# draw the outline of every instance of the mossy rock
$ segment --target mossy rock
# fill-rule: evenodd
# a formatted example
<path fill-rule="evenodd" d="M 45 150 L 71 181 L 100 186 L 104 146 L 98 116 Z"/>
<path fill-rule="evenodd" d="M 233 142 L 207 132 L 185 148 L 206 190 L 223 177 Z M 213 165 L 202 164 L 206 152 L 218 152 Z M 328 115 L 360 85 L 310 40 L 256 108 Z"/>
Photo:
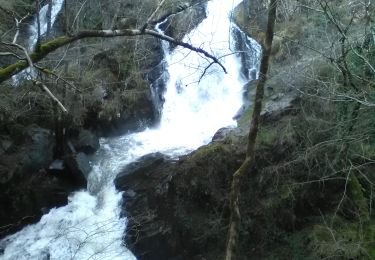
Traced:
<path fill-rule="evenodd" d="M 238 127 L 244 127 L 249 128 L 249 127 L 253 112 L 253 107 L 251 106 L 244 110 L 244 111 L 238 121 Z"/>
<path fill-rule="evenodd" d="M 219 155 L 220 153 L 224 151 L 225 147 L 223 144 L 219 143 L 212 143 L 201 147 L 192 154 L 192 160 L 206 160 L 211 158 L 211 157 Z"/>

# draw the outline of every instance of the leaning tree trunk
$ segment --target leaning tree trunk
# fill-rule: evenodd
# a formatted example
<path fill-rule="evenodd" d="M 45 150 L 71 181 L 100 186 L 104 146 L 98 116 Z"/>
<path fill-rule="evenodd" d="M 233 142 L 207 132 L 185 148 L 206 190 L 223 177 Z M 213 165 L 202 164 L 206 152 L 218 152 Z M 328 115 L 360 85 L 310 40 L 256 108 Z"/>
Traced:
<path fill-rule="evenodd" d="M 236 259 L 235 253 L 238 237 L 238 230 L 241 218 L 239 205 L 240 185 L 242 177 L 253 168 L 254 160 L 255 144 L 257 136 L 264 93 L 264 88 L 266 81 L 266 77 L 268 70 L 269 60 L 271 52 L 274 31 L 274 27 L 276 18 L 277 0 L 271 0 L 268 9 L 268 21 L 265 41 L 262 45 L 263 50 L 263 54 L 260 66 L 258 83 L 256 87 L 256 94 L 253 114 L 252 117 L 248 139 L 246 158 L 238 170 L 234 173 L 230 193 L 230 211 L 231 213 L 229 226 L 225 259 L 228 260 Z"/>

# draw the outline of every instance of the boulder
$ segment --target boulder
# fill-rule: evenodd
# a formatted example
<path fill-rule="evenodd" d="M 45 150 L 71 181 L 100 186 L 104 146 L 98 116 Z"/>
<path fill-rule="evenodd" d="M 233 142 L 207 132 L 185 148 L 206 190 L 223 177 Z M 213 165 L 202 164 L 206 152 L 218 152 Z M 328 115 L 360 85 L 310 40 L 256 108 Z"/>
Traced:
<path fill-rule="evenodd" d="M 178 40 L 182 40 L 184 36 L 196 27 L 202 20 L 206 18 L 206 8 L 207 4 L 205 1 L 198 3 L 192 3 L 195 1 L 191 1 L 191 3 L 184 3 L 180 5 L 173 6 L 171 10 L 167 10 L 159 16 L 158 22 L 161 22 L 167 18 L 169 19 L 166 22 L 162 24 L 161 29 L 168 35 Z M 186 21 L 191 21 L 187 24 Z"/>
<path fill-rule="evenodd" d="M 221 227 L 226 225 L 226 221 L 221 214 L 225 211 L 225 203 L 232 173 L 239 165 L 238 156 L 243 154 L 244 150 L 234 146 L 217 142 L 201 148 L 189 155 L 182 157 L 178 161 L 165 158 L 159 154 L 152 154 L 140 159 L 136 163 L 125 168 L 115 181 L 116 187 L 124 192 L 123 212 L 129 219 L 125 241 L 137 258 L 142 260 L 173 259 L 218 259 L 225 242 L 222 238 L 222 231 Z"/>
<path fill-rule="evenodd" d="M 134 175 L 144 173 L 149 173 L 153 168 L 157 167 L 162 164 L 168 160 L 168 156 L 161 154 L 163 153 L 155 152 L 157 153 L 153 153 L 145 155 L 141 157 L 137 160 L 125 166 L 117 176 L 115 180 L 116 187 L 117 186 L 123 187 L 127 183 L 123 180 L 125 180 L 127 175 Z"/>
<path fill-rule="evenodd" d="M 53 152 L 54 140 L 49 131 L 32 124 L 24 130 L 19 140 L 16 140 L 17 144 L 12 141 L 8 138 L 3 139 L 1 143 L 2 147 L 2 155 L 0 158 L 0 170 L 2 173 L 0 176 L 0 183 L 4 184 L 13 179 L 22 179 L 30 172 L 38 171 L 39 169 L 47 167 L 52 160 Z"/>
<path fill-rule="evenodd" d="M 30 172 L 16 182 L 9 182 L 5 185 L 0 185 L 0 239 L 9 234 L 16 232 L 25 226 L 25 225 L 37 222 L 43 214 L 47 213 L 49 209 L 67 204 L 69 194 L 78 188 L 70 182 L 65 179 L 54 176 L 48 173 L 44 170 L 32 173 Z"/>
<path fill-rule="evenodd" d="M 27 127 L 23 127 L 16 136 L 6 137 L 1 141 L 2 153 L 0 157 L 0 238 L 20 229 L 25 225 L 38 221 L 41 216 L 50 208 L 66 204 L 69 193 L 79 187 L 65 178 L 60 178 L 60 176 L 51 174 L 46 170 L 51 164 L 53 157 L 54 139 L 48 130 L 41 128 L 36 125 L 32 125 Z M 10 135 L 14 135 L 13 131 Z"/>
<path fill-rule="evenodd" d="M 171 233 L 171 225 L 168 220 L 168 209 L 164 207 L 169 203 L 165 200 L 168 192 L 168 185 L 173 173 L 168 169 L 174 162 L 166 159 L 162 154 L 150 154 L 141 158 L 136 162 L 129 165 L 118 175 L 115 181 L 117 189 L 124 191 L 123 195 L 126 202 L 123 206 L 123 212 L 128 216 L 129 222 L 127 229 L 126 243 L 136 255 L 138 259 L 168 259 L 177 254 L 175 243 Z"/>
<path fill-rule="evenodd" d="M 212 141 L 221 141 L 225 139 L 233 130 L 233 128 L 229 127 L 222 127 L 224 128 L 220 128 L 214 135 L 212 139 Z"/>
<path fill-rule="evenodd" d="M 87 153 L 85 154 L 90 154 L 96 152 L 100 147 L 99 139 L 97 135 L 96 135 L 91 131 L 86 129 L 82 129 L 79 133 L 79 134 L 77 138 L 74 143 L 74 146 L 77 151 Z"/>
<path fill-rule="evenodd" d="M 67 155 L 64 159 L 64 162 L 68 171 L 68 176 L 72 181 L 81 186 L 86 187 L 87 183 L 87 178 L 92 168 L 90 164 L 89 160 L 86 154 L 81 152 L 80 153 Z"/>
<path fill-rule="evenodd" d="M 34 126 L 32 126 L 26 129 L 26 137 L 30 143 L 29 150 L 25 155 L 22 162 L 23 171 L 34 171 L 43 168 L 47 167 L 52 160 L 53 156 L 53 152 L 54 140 L 49 130 L 41 128 Z"/>

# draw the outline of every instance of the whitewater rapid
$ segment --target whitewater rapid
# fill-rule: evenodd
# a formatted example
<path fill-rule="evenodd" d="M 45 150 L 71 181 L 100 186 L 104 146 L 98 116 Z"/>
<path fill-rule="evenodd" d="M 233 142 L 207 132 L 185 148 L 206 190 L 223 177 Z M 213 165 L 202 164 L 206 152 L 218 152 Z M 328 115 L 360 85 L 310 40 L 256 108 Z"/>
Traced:
<path fill-rule="evenodd" d="M 155 128 L 114 138 L 100 139 L 101 147 L 93 159 L 93 169 L 89 176 L 87 189 L 76 192 L 70 196 L 68 205 L 52 209 L 36 224 L 27 226 L 19 232 L 6 238 L 0 242 L 0 248 L 5 248 L 0 259 L 88 259 L 129 260 L 136 259 L 123 243 L 123 236 L 126 229 L 127 219 L 121 215 L 122 194 L 115 189 L 113 181 L 119 171 L 127 164 L 146 154 L 160 152 L 175 158 L 192 151 L 200 146 L 208 143 L 219 128 L 224 127 L 236 126 L 236 122 L 233 118 L 242 105 L 243 86 L 246 80 L 241 73 L 241 63 L 238 56 L 233 54 L 234 50 L 231 32 L 230 12 L 240 1 L 215 0 L 207 2 L 207 17 L 190 33 L 184 37 L 183 41 L 202 48 L 219 57 L 227 70 L 227 74 L 216 64 L 209 66 L 212 61 L 190 50 L 178 47 L 171 52 L 165 44 L 166 74 L 164 78 L 168 78 L 160 124 Z"/>

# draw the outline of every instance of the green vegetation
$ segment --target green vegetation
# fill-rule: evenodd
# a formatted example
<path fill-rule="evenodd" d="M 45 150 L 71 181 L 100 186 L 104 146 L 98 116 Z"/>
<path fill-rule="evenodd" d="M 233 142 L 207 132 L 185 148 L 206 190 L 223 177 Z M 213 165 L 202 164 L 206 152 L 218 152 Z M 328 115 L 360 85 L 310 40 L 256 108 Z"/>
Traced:
<path fill-rule="evenodd" d="M 265 106 L 282 102 L 284 97 L 294 97 L 291 105 L 286 106 L 283 111 L 278 111 L 264 116 L 257 141 L 257 173 L 250 176 L 242 194 L 242 215 L 252 220 L 243 222 L 240 239 L 244 245 L 239 249 L 239 255 L 249 255 L 261 259 L 374 259 L 374 222 L 373 203 L 375 146 L 374 142 L 375 96 L 374 65 L 374 43 L 370 36 L 366 13 L 354 3 L 342 5 L 337 1 L 304 1 L 304 5 L 310 8 L 296 8 L 296 1 L 290 0 L 280 7 L 275 39 L 273 46 L 271 70 L 266 88 Z M 251 20 L 244 20 L 242 6 L 238 6 L 235 18 L 240 27 L 260 42 L 264 40 L 265 18 L 259 13 L 265 13 L 263 6 L 253 8 L 263 1 L 250 1 Z M 245 126 L 253 112 L 249 108 L 239 120 L 239 126 Z M 339 26 L 347 28 L 344 39 Z"/>
<path fill-rule="evenodd" d="M 13 30 L 15 26 L 14 21 L 13 14 L 15 14 L 17 18 L 25 16 L 27 13 L 31 13 L 33 11 L 34 7 L 34 1 L 30 0 L 14 0 L 10 1 L 6 0 L 0 0 L 0 38 L 4 39 L 5 38 L 12 37 Z"/>
<path fill-rule="evenodd" d="M 241 185 L 240 205 L 242 218 L 240 230 L 239 259 L 375 259 L 375 215 L 374 211 L 375 157 L 375 48 L 372 18 L 367 17 L 365 6 L 356 1 L 307 1 L 287 0 L 279 7 L 264 105 L 256 146 L 254 171 Z M 25 126 L 35 123 L 48 129 L 54 129 L 56 119 L 61 119 L 67 128 L 111 128 L 133 118 L 150 118 L 150 94 L 145 76 L 160 58 L 159 47 L 152 44 L 150 38 L 118 39 L 86 39 L 74 42 L 68 34 L 42 44 L 31 56 L 44 70 L 38 76 L 62 102 L 71 113 L 62 119 L 49 98 L 29 82 L 24 81 L 19 88 L 12 87 L 9 82 L 2 82 L 0 96 L 0 136 L 7 135 L 21 143 Z M 246 134 L 253 112 L 253 106 L 249 106 L 238 120 L 239 128 L 230 132 L 224 139 L 200 148 L 180 162 L 186 166 L 180 170 L 189 183 L 173 195 L 179 203 L 177 210 L 184 228 L 181 233 L 203 248 L 205 243 L 214 245 L 219 252 L 205 252 L 215 256 L 222 254 L 228 217 L 228 186 L 233 169 L 237 169 L 245 153 Z M 138 5 L 131 1 L 109 1 L 113 4 L 98 7 L 98 1 L 89 1 L 69 30 L 73 33 L 81 29 L 120 28 L 125 25 L 133 27 L 141 25 L 159 1 L 148 0 Z M 266 14 L 266 0 L 250 0 L 251 20 L 244 19 L 242 4 L 236 9 L 235 18 L 238 25 L 262 44 L 265 36 Z M 15 32 L 12 12 L 17 11 L 20 18 L 31 10 L 33 1 L 19 0 L 12 1 L 0 0 L 0 40 L 9 41 Z M 28 65 L 24 59 L 0 69 L 0 80 Z M 182 26 L 186 20 L 179 17 L 169 29 L 176 35 L 191 30 Z M 167 1 L 161 14 L 175 10 L 180 1 Z M 84 1 L 76 1 L 74 5 L 70 5 L 68 14 L 77 14 Z M 182 203 L 190 199 L 198 205 L 192 214 Z M 253 93 L 250 88 L 247 98 L 252 103 Z M 63 17 L 72 25 L 74 17 Z"/>

